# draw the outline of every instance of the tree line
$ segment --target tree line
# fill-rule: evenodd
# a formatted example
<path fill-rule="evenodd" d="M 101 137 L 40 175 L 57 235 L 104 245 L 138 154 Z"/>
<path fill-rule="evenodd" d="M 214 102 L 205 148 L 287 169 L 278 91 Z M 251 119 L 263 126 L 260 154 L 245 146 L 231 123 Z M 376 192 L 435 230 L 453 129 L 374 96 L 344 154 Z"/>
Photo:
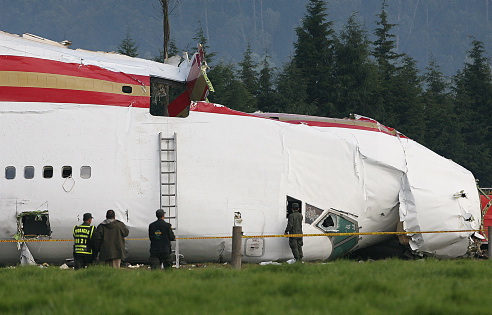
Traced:
<path fill-rule="evenodd" d="M 306 13 L 300 26 L 296 28 L 297 39 L 294 43 L 294 52 L 289 61 L 279 68 L 272 67 L 266 51 L 260 62 L 255 62 L 249 44 L 241 61 L 237 64 L 221 61 L 214 63 L 214 56 L 200 27 L 195 39 L 204 45 L 208 65 L 212 65 L 208 73 L 215 90 L 209 96 L 209 100 L 243 112 L 261 111 L 266 112 L 279 112 L 342 118 L 357 114 L 373 118 L 387 126 L 392 127 L 443 156 L 451 159 L 472 171 L 482 187 L 492 186 L 492 145 L 487 141 L 492 135 L 488 122 L 488 109 L 492 108 L 492 76 L 490 64 L 483 43 L 470 36 L 470 47 L 468 57 L 461 70 L 450 78 L 444 76 L 437 62 L 432 57 L 424 72 L 420 72 L 415 61 L 411 56 L 398 52 L 396 38 L 392 31 L 396 25 L 388 22 L 387 5 L 384 0 L 376 17 L 376 27 L 373 31 L 374 40 L 370 42 L 367 29 L 359 22 L 355 12 L 347 21 L 338 33 L 334 30 L 332 21 L 327 20 L 327 8 L 324 0 L 309 0 L 306 6 Z M 125 53 L 123 45 L 132 41 L 128 35 L 120 47 L 121 53 Z M 171 42 L 170 55 L 178 50 Z"/>

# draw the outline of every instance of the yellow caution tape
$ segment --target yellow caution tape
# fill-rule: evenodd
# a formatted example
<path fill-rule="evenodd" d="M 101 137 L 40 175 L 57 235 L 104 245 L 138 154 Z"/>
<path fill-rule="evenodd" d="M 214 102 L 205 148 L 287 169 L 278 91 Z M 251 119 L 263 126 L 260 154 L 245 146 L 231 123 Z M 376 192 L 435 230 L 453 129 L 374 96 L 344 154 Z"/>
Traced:
<path fill-rule="evenodd" d="M 356 235 L 360 236 L 365 235 L 405 235 L 420 234 L 443 233 L 458 233 L 483 232 L 488 230 L 483 229 L 481 230 L 460 230 L 438 231 L 430 231 L 408 232 L 404 231 L 400 232 L 361 232 L 339 233 L 331 233 L 309 234 L 296 234 L 264 235 L 259 235 L 251 236 L 243 235 L 242 238 L 262 238 L 293 237 L 301 237 L 332 236 L 352 236 Z M 0 243 L 31 242 L 60 242 L 73 241 L 73 239 L 23 239 L 21 240 L 0 240 Z M 191 240 L 214 239 L 229 239 L 233 236 L 215 236 L 211 237 L 189 237 L 175 238 L 181 240 Z M 126 240 L 131 241 L 148 241 L 148 238 L 126 238 Z"/>

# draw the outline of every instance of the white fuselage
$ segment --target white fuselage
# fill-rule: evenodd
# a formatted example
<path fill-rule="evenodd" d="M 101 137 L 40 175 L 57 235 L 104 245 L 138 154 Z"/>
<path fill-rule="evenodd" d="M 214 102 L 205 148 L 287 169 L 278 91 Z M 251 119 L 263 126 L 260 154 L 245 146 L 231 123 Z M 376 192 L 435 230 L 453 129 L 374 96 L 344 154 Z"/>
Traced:
<path fill-rule="evenodd" d="M 305 218 L 307 203 L 325 212 L 331 209 L 339 210 L 356 223 L 355 230 L 362 232 L 395 231 L 397 222 L 410 214 L 409 227 L 450 229 L 470 227 L 459 216 L 464 213 L 472 213 L 479 220 L 478 196 L 473 193 L 474 179 L 469 172 L 409 140 L 371 131 L 339 128 L 321 128 L 290 124 L 269 119 L 196 112 L 191 112 L 188 118 L 154 117 L 144 108 L 67 104 L 0 102 L 0 164 L 2 171 L 9 166 L 17 168 L 14 180 L 0 175 L 0 240 L 11 240 L 18 228 L 17 215 L 25 211 L 48 210 L 51 236 L 39 239 L 71 240 L 73 226 L 81 223 L 83 213 L 90 212 L 95 217 L 93 224 L 97 225 L 105 219 L 106 210 L 115 209 L 117 218 L 130 228 L 127 261 L 147 261 L 150 241 L 133 239 L 146 239 L 148 224 L 155 220 L 155 211 L 160 207 L 159 136 L 177 136 L 177 170 L 178 238 L 231 236 L 235 212 L 241 212 L 243 235 L 282 235 L 287 222 L 286 212 L 287 196 L 300 200 Z M 186 261 L 229 261 L 231 256 L 231 239 L 180 239 L 180 251 Z M 243 261 L 261 261 L 293 258 L 286 238 L 262 238 L 258 249 L 249 251 L 250 241 L 243 239 Z M 27 243 L 32 255 L 39 262 L 62 261 L 72 256 L 72 241 Z M 331 237 L 304 237 L 304 255 L 306 260 L 321 260 L 331 258 L 334 246 Z M 462 254 L 468 234 L 459 233 L 428 251 L 437 253 L 440 248 L 461 245 L 450 252 Z M 18 262 L 19 252 L 16 243 L 0 243 L 0 263 Z M 439 211 L 449 212 L 456 222 L 438 222 L 441 212 L 425 217 L 435 206 L 429 204 L 430 195 L 439 198 Z M 356 248 L 364 247 L 382 240 L 383 236 L 360 236 Z M 316 225 L 323 214 L 317 213 L 312 224 L 304 224 L 303 233 L 323 233 Z M 468 200 L 454 200 L 451 194 L 464 189 L 470 194 Z M 23 178 L 25 166 L 34 166 L 35 173 L 32 179 Z M 91 178 L 80 178 L 80 168 L 90 166 Z M 44 166 L 53 166 L 53 178 L 43 178 Z M 62 178 L 62 169 L 69 165 L 73 171 L 72 177 Z M 412 205 L 420 206 L 421 212 L 411 212 Z M 409 207 L 405 195 L 414 198 Z M 418 190 L 428 197 L 419 198 Z M 442 169 L 434 175 L 426 173 Z M 408 167 L 413 163 L 417 171 Z M 435 179 L 443 174 L 450 176 Z"/>

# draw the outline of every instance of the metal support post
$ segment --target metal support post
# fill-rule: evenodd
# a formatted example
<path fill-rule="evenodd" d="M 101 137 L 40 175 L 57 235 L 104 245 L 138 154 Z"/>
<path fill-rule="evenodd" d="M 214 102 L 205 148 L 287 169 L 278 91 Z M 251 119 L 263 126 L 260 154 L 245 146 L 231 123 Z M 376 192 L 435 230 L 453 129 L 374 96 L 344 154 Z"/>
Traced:
<path fill-rule="evenodd" d="M 231 264 L 234 269 L 241 269 L 241 260 L 242 254 L 241 256 L 242 248 L 241 250 L 242 244 L 242 226 L 233 226 L 232 245 L 232 255 Z"/>
<path fill-rule="evenodd" d="M 488 226 L 488 255 L 488 259 L 492 259 L 492 230 L 492 226 Z"/>

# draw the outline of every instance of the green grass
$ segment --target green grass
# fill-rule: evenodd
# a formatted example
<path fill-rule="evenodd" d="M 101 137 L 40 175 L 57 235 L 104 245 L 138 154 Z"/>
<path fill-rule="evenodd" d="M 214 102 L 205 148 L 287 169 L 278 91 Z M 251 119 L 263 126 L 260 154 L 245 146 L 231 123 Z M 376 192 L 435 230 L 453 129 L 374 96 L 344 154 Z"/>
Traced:
<path fill-rule="evenodd" d="M 100 266 L 78 271 L 60 269 L 56 267 L 44 268 L 34 267 L 0 268 L 0 314 L 151 314 L 155 313 L 176 314 L 457 314 L 488 313 L 492 308 L 490 292 L 492 261 L 482 260 L 442 260 L 427 259 L 414 261 L 390 260 L 363 262 L 340 260 L 323 264 L 312 263 L 275 266 L 243 265 L 243 269 L 236 270 L 220 265 L 209 265 L 205 268 L 185 268 L 166 272 L 141 269 L 123 269 L 117 270 Z"/>

